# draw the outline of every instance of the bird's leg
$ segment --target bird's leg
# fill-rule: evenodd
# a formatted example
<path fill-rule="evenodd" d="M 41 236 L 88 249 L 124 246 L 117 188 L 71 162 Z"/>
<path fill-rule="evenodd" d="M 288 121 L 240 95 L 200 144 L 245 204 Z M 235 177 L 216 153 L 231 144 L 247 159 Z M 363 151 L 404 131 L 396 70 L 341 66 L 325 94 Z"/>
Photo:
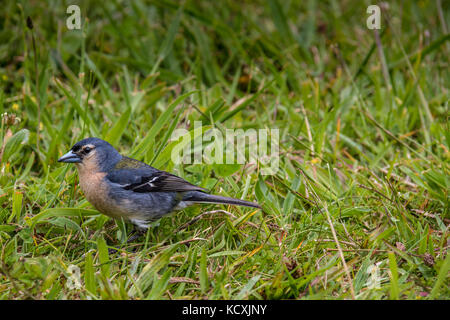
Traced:
<path fill-rule="evenodd" d="M 146 231 L 145 229 L 140 229 L 133 225 L 133 230 L 132 230 L 128 239 L 126 243 L 128 244 L 134 241 L 144 235 L 145 235 Z M 121 244 L 120 246 L 116 246 L 113 250 L 113 248 L 109 248 L 108 251 L 109 254 L 113 254 L 117 252 L 122 246 Z"/>
<path fill-rule="evenodd" d="M 133 225 L 133 230 L 130 235 L 130 236 L 127 241 L 127 243 L 130 243 L 134 241 L 140 237 L 144 235 L 145 235 L 146 231 L 145 229 L 137 228 L 137 227 Z"/>

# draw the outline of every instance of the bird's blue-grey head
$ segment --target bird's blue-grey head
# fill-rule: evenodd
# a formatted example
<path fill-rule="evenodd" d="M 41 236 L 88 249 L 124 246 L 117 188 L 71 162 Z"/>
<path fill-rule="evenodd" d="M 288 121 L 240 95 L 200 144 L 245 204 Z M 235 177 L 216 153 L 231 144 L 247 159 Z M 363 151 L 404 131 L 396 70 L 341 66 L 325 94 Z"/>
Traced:
<path fill-rule="evenodd" d="M 57 160 L 58 162 L 73 163 L 84 165 L 95 165 L 101 171 L 107 171 L 113 167 L 122 157 L 112 145 L 102 139 L 96 138 L 87 138 L 78 142 L 72 147 L 70 151 Z"/>

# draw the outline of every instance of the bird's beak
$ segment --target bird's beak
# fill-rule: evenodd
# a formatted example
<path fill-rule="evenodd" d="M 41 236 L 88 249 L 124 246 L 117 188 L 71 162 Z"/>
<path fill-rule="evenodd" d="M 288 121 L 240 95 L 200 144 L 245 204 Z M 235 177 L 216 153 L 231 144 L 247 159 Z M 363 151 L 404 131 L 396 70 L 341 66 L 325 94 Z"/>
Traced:
<path fill-rule="evenodd" d="M 81 158 L 71 150 L 60 158 L 59 157 L 58 162 L 73 163 L 79 163 L 81 162 Z"/>

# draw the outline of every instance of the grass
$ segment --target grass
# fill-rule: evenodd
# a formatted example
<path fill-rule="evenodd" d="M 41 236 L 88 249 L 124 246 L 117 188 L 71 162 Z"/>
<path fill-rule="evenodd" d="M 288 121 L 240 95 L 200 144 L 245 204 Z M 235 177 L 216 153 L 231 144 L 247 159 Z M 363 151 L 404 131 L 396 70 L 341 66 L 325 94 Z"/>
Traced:
<path fill-rule="evenodd" d="M 366 29 L 368 1 L 226 1 L 216 2 L 134 1 L 75 1 L 81 8 L 83 30 L 66 29 L 67 5 L 24 1 L 6 1 L 0 13 L 0 111 L 3 115 L 0 131 L 0 299 L 449 299 L 450 258 L 448 254 L 450 129 L 448 123 L 450 38 L 445 21 L 450 21 L 449 3 L 441 1 L 396 1 L 383 8 L 380 32 Z M 220 194 L 259 202 L 265 210 L 206 205 L 192 207 L 157 221 L 143 238 L 127 245 L 126 238 L 132 227 L 99 214 L 83 197 L 75 168 L 55 161 L 77 141 L 88 136 L 102 137 L 115 145 L 119 151 Z M 276 175 L 261 175 L 262 164 L 229 165 L 211 164 L 176 165 L 170 160 L 171 134 L 178 128 L 192 130 L 195 121 L 202 121 L 204 131 L 212 127 L 242 129 L 279 128 L 280 167 Z M 112 254 L 108 249 L 117 246 L 121 248 Z M 31 17 L 32 28 L 27 27 L 27 17 Z"/>

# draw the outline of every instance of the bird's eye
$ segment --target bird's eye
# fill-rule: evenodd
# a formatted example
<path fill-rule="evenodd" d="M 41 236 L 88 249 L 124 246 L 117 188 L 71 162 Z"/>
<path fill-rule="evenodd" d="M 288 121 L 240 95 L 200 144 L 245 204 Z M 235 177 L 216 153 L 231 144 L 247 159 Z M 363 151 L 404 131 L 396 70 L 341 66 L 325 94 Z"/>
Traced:
<path fill-rule="evenodd" d="M 86 147 L 82 150 L 85 151 L 83 152 L 87 154 L 88 153 L 92 150 L 91 149 L 90 147 Z"/>

